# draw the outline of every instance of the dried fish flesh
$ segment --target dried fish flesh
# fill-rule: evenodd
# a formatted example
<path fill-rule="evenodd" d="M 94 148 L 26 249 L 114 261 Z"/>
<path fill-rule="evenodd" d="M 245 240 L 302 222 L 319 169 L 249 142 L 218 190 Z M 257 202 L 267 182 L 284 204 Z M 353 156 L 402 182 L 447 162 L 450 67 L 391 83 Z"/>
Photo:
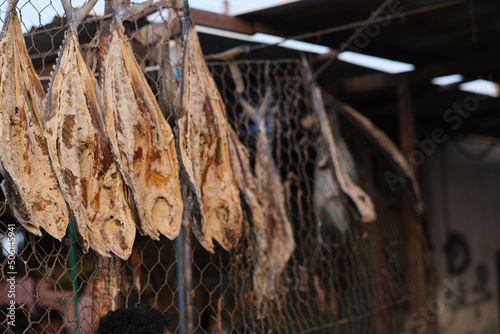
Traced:
<path fill-rule="evenodd" d="M 313 203 L 315 210 L 315 214 L 317 221 L 317 237 L 320 244 L 322 243 L 322 235 L 331 235 L 335 233 L 334 228 L 343 234 L 348 228 L 351 219 L 348 210 L 343 200 L 339 185 L 334 176 L 334 171 L 332 165 L 328 163 L 328 158 L 324 145 L 318 145 L 314 176 L 314 186 Z M 341 134 L 337 113 L 329 111 L 327 116 L 331 127 L 333 136 L 338 150 L 340 163 L 353 183 L 358 184 L 359 180 L 358 172 L 352 155 L 347 144 Z"/>
<path fill-rule="evenodd" d="M 4 179 L 1 186 L 16 217 L 27 230 L 36 235 L 41 235 L 40 227 L 55 238 L 61 240 L 65 234 L 68 222 L 68 209 L 51 167 L 39 112 L 43 110 L 44 91 L 33 67 L 24 43 L 24 39 L 15 7 L 16 1 L 9 1 L 9 7 L 0 44 L 0 87 L 2 94 L 0 98 L 0 113 L 1 117 L 0 130 L 0 155 L 1 169 Z"/>
<path fill-rule="evenodd" d="M 336 100 L 330 95 L 325 95 L 325 101 L 333 105 L 337 111 L 356 127 L 375 145 L 379 148 L 382 153 L 388 160 L 396 171 L 402 176 L 410 182 L 405 182 L 405 184 L 409 189 L 410 197 L 416 212 L 422 214 L 424 210 L 424 206 L 419 185 L 411 168 L 408 163 L 394 143 L 387 137 L 387 135 L 378 128 L 367 118 L 351 107 Z"/>
<path fill-rule="evenodd" d="M 322 134 L 325 144 L 325 150 L 330 164 L 334 173 L 335 178 L 339 185 L 345 203 L 362 222 L 372 222 L 376 217 L 375 209 L 372 201 L 368 194 L 352 181 L 346 171 L 341 162 L 338 148 L 334 138 L 330 123 L 325 110 L 320 88 L 315 83 L 311 83 L 311 92 L 313 100 L 314 108 L 318 117 Z"/>
<path fill-rule="evenodd" d="M 315 165 L 314 178 L 314 186 L 313 203 L 315 210 L 315 216 L 317 220 L 317 235 L 318 241 L 321 245 L 323 239 L 321 235 L 325 234 L 324 228 L 329 230 L 333 226 L 343 234 L 348 228 L 349 224 L 349 215 L 343 203 L 338 183 L 334 178 L 332 169 L 326 160 L 326 155 L 323 154 L 318 157 Z"/>
<path fill-rule="evenodd" d="M 141 225 L 142 232 L 157 240 L 160 232 L 172 240 L 178 236 L 181 225 L 183 209 L 178 172 L 178 164 L 172 130 L 164 118 L 153 94 L 135 58 L 129 42 L 123 32 L 120 21 L 115 17 L 111 30 L 111 36 L 104 64 L 104 79 L 103 84 L 105 104 L 105 121 L 113 152 L 135 204 Z"/>
<path fill-rule="evenodd" d="M 229 143 L 231 155 L 231 168 L 234 173 L 237 184 L 238 187 L 243 194 L 246 201 L 251 211 L 253 225 L 264 226 L 265 218 L 264 210 L 265 204 L 259 192 L 258 182 L 254 175 L 249 161 L 248 152 L 245 146 L 240 141 L 237 135 L 231 127 L 228 127 L 229 137 Z"/>
<path fill-rule="evenodd" d="M 194 189 L 190 190 L 195 194 L 201 213 L 201 222 L 194 226 L 194 232 L 201 244 L 209 251 L 213 251 L 213 238 L 226 250 L 232 249 L 237 243 L 240 237 L 242 225 L 242 213 L 240 203 L 239 193 L 231 166 L 230 161 L 226 114 L 222 99 L 204 61 L 197 34 L 192 23 L 189 28 L 184 63 L 184 85 L 182 89 L 182 111 L 178 121 L 180 154 L 182 166 Z"/>
<path fill-rule="evenodd" d="M 162 42 L 161 49 L 160 71 L 159 84 L 159 102 L 160 108 L 165 118 L 170 122 L 174 121 L 176 117 L 175 116 L 178 110 L 180 102 L 179 89 L 179 85 L 170 62 L 169 51 L 169 43 L 168 40 Z"/>
<path fill-rule="evenodd" d="M 281 275 L 295 248 L 295 243 L 291 224 L 287 215 L 283 185 L 272 155 L 272 150 L 266 131 L 266 113 L 269 112 L 273 93 L 268 89 L 259 108 L 255 109 L 241 97 L 240 101 L 245 111 L 252 119 L 257 126 L 257 143 L 255 169 L 259 192 L 263 198 L 265 219 L 263 224 L 254 224 L 253 232 L 255 236 L 258 260 L 253 274 L 254 286 L 258 302 L 267 299 L 274 299 L 278 291 Z"/>
<path fill-rule="evenodd" d="M 252 278 L 256 299 L 258 303 L 262 302 L 265 296 L 271 300 L 273 295 L 277 288 L 276 275 L 270 276 L 266 275 L 266 267 L 269 274 L 274 272 L 268 257 L 273 255 L 268 253 L 270 240 L 266 237 L 266 233 L 268 222 L 268 215 L 265 210 L 268 209 L 268 205 L 264 201 L 260 194 L 258 181 L 253 174 L 250 164 L 247 151 L 234 131 L 230 127 L 229 132 L 229 140 L 231 151 L 231 165 L 237 181 L 238 187 L 242 193 L 245 201 L 250 209 L 250 220 L 252 224 L 250 241 L 253 245 L 247 250 L 250 252 L 249 257 L 253 259 L 255 266 Z"/>
<path fill-rule="evenodd" d="M 54 73 L 48 95 L 44 123 L 49 152 L 55 173 L 70 208 L 73 220 L 76 224 L 85 252 L 90 247 L 100 255 L 109 256 L 109 250 L 124 260 L 129 257 L 135 237 L 135 224 L 125 195 L 123 179 L 113 159 L 112 153 L 104 131 L 102 116 L 102 99 L 93 74 L 85 62 L 81 52 L 76 30 L 79 20 L 85 16 L 97 1 L 92 0 L 77 11 L 72 8 L 67 0 L 62 0 L 70 24 Z"/>
<path fill-rule="evenodd" d="M 280 175 L 272 155 L 272 150 L 266 130 L 266 115 L 271 108 L 272 92 L 269 87 L 258 109 L 254 107 L 243 98 L 244 89 L 240 71 L 234 62 L 229 65 L 239 96 L 239 100 L 245 111 L 257 126 L 257 141 L 255 169 L 256 181 L 252 178 L 250 166 L 244 148 L 239 144 L 235 135 L 231 135 L 232 140 L 232 146 L 240 149 L 233 149 L 233 161 L 238 162 L 235 174 L 241 191 L 245 194 L 245 198 L 249 200 L 249 204 L 252 209 L 253 235 L 256 262 L 253 274 L 253 282 L 257 303 L 277 298 L 281 275 L 295 248 L 295 243 L 291 224 L 287 216 L 284 192 Z"/>

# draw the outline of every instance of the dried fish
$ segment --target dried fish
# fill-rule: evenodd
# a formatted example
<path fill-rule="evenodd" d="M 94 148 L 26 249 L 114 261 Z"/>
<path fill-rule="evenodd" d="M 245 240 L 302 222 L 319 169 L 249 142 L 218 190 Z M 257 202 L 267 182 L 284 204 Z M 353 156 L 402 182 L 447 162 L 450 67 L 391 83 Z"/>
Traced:
<path fill-rule="evenodd" d="M 265 218 L 264 208 L 265 204 L 259 192 L 258 182 L 254 175 L 249 161 L 248 152 L 245 146 L 240 141 L 237 135 L 231 127 L 228 127 L 229 137 L 229 142 L 231 153 L 231 168 L 234 173 L 238 188 L 243 193 L 245 200 L 250 208 L 253 222 L 255 225 L 264 226 Z"/>
<path fill-rule="evenodd" d="M 90 247 L 100 255 L 109 256 L 109 250 L 124 260 L 129 257 L 135 237 L 135 223 L 125 195 L 123 179 L 113 158 L 111 150 L 105 134 L 102 116 L 102 97 L 92 72 L 86 64 L 81 51 L 76 30 L 78 23 L 92 8 L 98 0 L 91 0 L 78 10 L 73 9 L 67 0 L 62 0 L 68 18 L 69 26 L 51 83 L 47 100 L 44 126 L 50 156 L 54 170 L 64 195 L 70 207 L 70 211 L 79 233 L 84 251 Z"/>
<path fill-rule="evenodd" d="M 359 219 L 363 222 L 372 222 L 376 217 L 375 209 L 372 200 L 368 194 L 351 180 L 340 160 L 339 150 L 335 141 L 330 123 L 325 110 L 320 88 L 315 83 L 311 83 L 311 91 L 314 107 L 318 117 L 322 134 L 325 144 L 325 150 L 335 178 L 339 185 L 344 202 Z"/>
<path fill-rule="evenodd" d="M 160 108 L 165 118 L 170 122 L 175 120 L 177 111 L 179 109 L 180 99 L 179 85 L 170 62 L 169 51 L 169 43 L 168 38 L 169 34 L 165 34 L 165 39 L 167 40 L 162 41 L 160 52 L 161 52 L 159 85 L 159 102 Z"/>
<path fill-rule="evenodd" d="M 314 186 L 313 203 L 315 210 L 315 216 L 317 220 L 317 235 L 318 241 L 321 245 L 323 239 L 322 236 L 326 231 L 322 230 L 326 227 L 329 231 L 331 226 L 335 226 L 342 234 L 348 229 L 349 223 L 349 215 L 343 203 L 340 191 L 339 186 L 333 175 L 333 171 L 326 160 L 326 155 L 317 158 L 314 174 Z"/>
<path fill-rule="evenodd" d="M 247 151 L 232 128 L 229 128 L 229 140 L 231 151 L 231 166 L 236 178 L 238 186 L 243 195 L 245 201 L 250 209 L 252 226 L 252 234 L 249 239 L 253 246 L 248 249 L 250 258 L 253 258 L 257 269 L 254 269 L 254 273 L 252 278 L 256 297 L 258 303 L 262 302 L 265 296 L 270 300 L 274 291 L 276 291 L 276 277 L 270 277 L 264 274 L 266 266 L 270 269 L 268 249 L 268 239 L 266 236 L 267 220 L 268 216 L 265 211 L 268 207 L 261 196 L 259 190 L 259 184 L 252 171 L 249 160 Z M 275 270 L 269 270 L 270 273 Z"/>
<path fill-rule="evenodd" d="M 213 252 L 213 238 L 226 250 L 232 249 L 237 243 L 240 237 L 242 225 L 242 213 L 240 203 L 239 193 L 230 163 L 230 159 L 227 128 L 229 127 L 226 117 L 224 105 L 221 97 L 204 61 L 197 34 L 192 23 L 189 28 L 184 63 L 184 83 L 182 97 L 183 104 L 181 114 L 178 121 L 180 157 L 183 169 L 193 187 L 191 191 L 195 194 L 201 213 L 201 221 L 194 225 L 194 233 L 202 245 L 208 250 Z"/>
<path fill-rule="evenodd" d="M 120 18 L 116 14 L 111 30 L 111 36 L 104 64 L 104 77 L 103 84 L 105 104 L 105 121 L 114 155 L 135 203 L 142 231 L 154 239 L 158 239 L 160 233 L 172 239 L 178 236 L 181 225 L 183 207 L 178 174 L 178 164 L 173 133 L 163 116 L 152 92 L 135 58 L 127 38 L 124 34 Z M 122 7 L 120 1 L 115 1 L 115 11 Z M 127 15 L 128 11 L 122 10 L 123 16 Z M 130 12 L 138 7 L 130 7 Z"/>
<path fill-rule="evenodd" d="M 313 203 L 315 210 L 315 214 L 317 221 L 317 239 L 321 245 L 324 235 L 331 235 L 334 233 L 333 228 L 342 233 L 347 230 L 351 219 L 349 215 L 348 208 L 342 198 L 342 194 L 338 183 L 334 176 L 335 172 L 328 160 L 328 156 L 325 150 L 325 146 L 320 144 L 317 149 L 318 156 L 316 160 L 314 175 L 314 186 Z M 337 114 L 329 110 L 327 117 L 331 127 L 333 136 L 338 150 L 339 162 L 353 183 L 358 184 L 359 180 L 358 172 L 352 155 L 347 144 L 341 134 Z"/>
<path fill-rule="evenodd" d="M 281 275 L 295 248 L 295 243 L 291 224 L 287 216 L 284 191 L 280 175 L 272 155 L 272 150 L 266 131 L 266 114 L 270 110 L 272 99 L 272 90 L 268 88 L 259 108 L 255 108 L 247 101 L 242 96 L 244 89 L 240 71 L 235 63 L 230 63 L 231 72 L 236 85 L 236 89 L 239 95 L 239 100 L 245 111 L 257 126 L 257 143 L 255 168 L 256 182 L 251 173 L 250 165 L 244 149 L 237 139 L 236 135 L 232 134 L 233 159 L 239 186 L 252 210 L 253 234 L 256 262 L 253 274 L 253 282 L 257 303 L 277 298 Z"/>
<path fill-rule="evenodd" d="M 424 204 L 422 199 L 419 185 L 412 169 L 397 147 L 385 133 L 378 128 L 367 118 L 350 106 L 342 103 L 326 93 L 325 98 L 325 102 L 329 103 L 343 116 L 363 133 L 381 152 L 385 156 L 396 171 L 410 182 L 404 182 L 408 189 L 414 208 L 417 213 L 423 213 L 424 209 Z"/>
<path fill-rule="evenodd" d="M 3 34 L 0 44 L 0 89 L 1 93 L 0 110 L 1 121 L 0 126 L 0 155 L 1 171 L 4 177 L 1 186 L 16 217 L 27 230 L 36 235 L 41 236 L 40 227 L 55 238 L 61 240 L 65 234 L 68 223 L 68 209 L 51 167 L 39 112 L 43 110 L 44 91 L 31 62 L 25 44 L 20 24 L 15 7 L 18 1 L 9 1 Z"/>

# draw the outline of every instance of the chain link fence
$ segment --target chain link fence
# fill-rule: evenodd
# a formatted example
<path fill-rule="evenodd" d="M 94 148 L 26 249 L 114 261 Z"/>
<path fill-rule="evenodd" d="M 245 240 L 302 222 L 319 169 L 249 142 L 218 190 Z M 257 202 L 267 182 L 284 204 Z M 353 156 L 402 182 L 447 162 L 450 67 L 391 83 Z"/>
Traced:
<path fill-rule="evenodd" d="M 0 330 L 15 333 L 90 333 L 96 327 L 95 310 L 103 293 L 113 293 L 98 287 L 104 265 L 114 273 L 118 290 L 116 308 L 148 304 L 168 313 L 171 319 L 170 332 L 177 333 L 397 333 L 412 329 L 408 319 L 419 306 L 429 302 L 434 296 L 434 275 L 427 241 L 421 230 L 417 236 L 407 236 L 404 221 L 411 218 L 405 212 L 403 189 L 393 192 L 385 184 L 383 173 L 389 166 L 375 148 L 353 127 L 335 114 L 336 103 L 327 104 L 339 140 L 343 143 L 341 150 L 352 177 L 369 192 L 377 207 L 378 221 L 364 225 L 337 207 L 339 198 L 330 198 L 327 206 L 315 196 L 327 191 L 328 177 L 320 167 L 324 149 L 318 122 L 314 112 L 304 66 L 300 60 L 245 60 L 236 62 L 245 83 L 244 99 L 257 106 L 270 86 L 273 98 L 266 119 L 266 130 L 283 183 L 289 219 L 292 223 L 296 248 L 282 275 L 277 298 L 256 303 L 252 278 L 257 259 L 248 251 L 254 244 L 251 219 L 245 216 L 241 240 L 234 250 L 226 252 L 219 245 L 211 255 L 200 245 L 190 230 L 190 222 L 184 221 L 180 236 L 173 241 L 163 237 L 157 242 L 138 234 L 131 257 L 127 261 L 111 260 L 102 263 L 93 252 L 84 255 L 71 232 L 60 242 L 45 234 L 40 237 L 29 234 L 16 222 L 7 205 L 2 206 L 0 228 L 2 243 L 0 293 Z M 37 72 L 46 88 L 64 36 L 65 25 L 59 4 L 28 1 L 20 4 L 22 21 L 26 22 L 28 6 L 38 12 L 40 24 L 43 17 L 54 17 L 52 23 L 33 28 L 24 23 L 26 44 Z M 158 91 L 160 53 L 165 24 L 172 29 L 179 22 L 155 13 L 128 25 L 128 29 L 137 57 L 154 92 Z M 251 164 L 255 163 L 257 126 L 242 110 L 228 63 L 223 61 L 209 61 L 208 65 L 224 100 L 229 121 L 248 150 Z M 99 75 L 99 33 L 103 17 L 94 12 L 80 27 L 80 39 L 88 65 Z M 171 59 L 176 73 L 180 73 L 180 35 L 170 42 Z M 425 269 L 425 277 L 410 277 L 410 256 L 418 256 Z M 407 242 L 408 237 L 416 238 L 424 251 L 420 254 L 412 254 Z M 16 327 L 8 325 L 11 300 L 15 305 Z M 411 287 L 420 284 L 425 283 L 420 290 Z M 173 14 L 179 9 L 165 8 Z M 429 324 L 427 333 L 436 329 Z"/>

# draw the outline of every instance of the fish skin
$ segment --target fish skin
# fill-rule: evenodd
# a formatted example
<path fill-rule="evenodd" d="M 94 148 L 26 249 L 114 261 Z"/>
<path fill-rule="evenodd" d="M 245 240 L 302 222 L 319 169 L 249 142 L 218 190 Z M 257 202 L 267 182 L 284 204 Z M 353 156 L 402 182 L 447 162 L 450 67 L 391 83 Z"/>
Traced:
<path fill-rule="evenodd" d="M 25 228 L 31 233 L 41 236 L 40 227 L 56 239 L 60 240 L 64 237 L 69 220 L 68 209 L 52 169 L 47 150 L 46 142 L 43 132 L 40 115 L 43 109 L 45 95 L 41 84 L 36 74 L 26 49 L 24 38 L 16 11 L 12 9 L 7 19 L 0 44 L 0 88 L 1 94 L 0 109 L 1 120 L 0 127 L 0 151 L 1 169 L 4 179 L 1 186 L 16 217 Z"/>
<path fill-rule="evenodd" d="M 108 50 L 104 63 L 104 76 L 103 83 L 105 106 L 105 121 L 114 155 L 133 199 L 140 219 L 142 232 L 157 240 L 160 232 L 171 240 L 178 236 L 181 225 L 183 210 L 178 171 L 178 164 L 173 133 L 163 116 L 154 95 L 135 58 L 128 40 L 119 25 L 113 22 Z"/>
<path fill-rule="evenodd" d="M 184 84 L 182 97 L 183 105 L 178 124 L 180 159 L 182 166 L 194 189 L 192 189 L 200 208 L 201 214 L 200 222 L 193 224 L 193 232 L 203 247 L 213 253 L 213 238 L 225 249 L 230 250 L 236 246 L 241 235 L 242 221 L 242 212 L 238 188 L 231 168 L 227 128 L 228 124 L 222 99 L 204 61 L 196 31 L 192 23 L 189 29 L 184 66 Z"/>
<path fill-rule="evenodd" d="M 74 29 L 70 28 L 67 33 L 51 84 L 47 101 L 44 128 L 46 134 L 49 152 L 56 175 L 64 195 L 69 205 L 74 224 L 76 224 L 84 251 L 91 248 L 102 256 L 110 256 L 110 251 L 125 260 L 130 256 L 135 236 L 135 223 L 125 195 L 123 179 L 114 160 L 104 130 L 101 95 L 96 86 L 95 78 L 85 62 L 80 47 L 77 35 Z"/>

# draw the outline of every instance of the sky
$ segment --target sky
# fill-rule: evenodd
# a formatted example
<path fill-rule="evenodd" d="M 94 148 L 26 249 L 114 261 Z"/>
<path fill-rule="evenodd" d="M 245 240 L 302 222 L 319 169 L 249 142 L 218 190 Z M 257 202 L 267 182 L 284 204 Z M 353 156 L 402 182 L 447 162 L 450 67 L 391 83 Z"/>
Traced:
<path fill-rule="evenodd" d="M 64 11 L 60 0 L 20 0 L 17 6 L 20 12 L 24 32 L 28 31 L 33 25 L 37 26 L 50 23 L 56 15 L 64 16 Z M 298 1 L 299 0 L 229 0 L 229 14 L 234 15 L 253 10 L 265 7 Z M 223 13 L 225 9 L 224 0 L 188 0 L 191 7 L 219 13 Z M 102 14 L 104 11 L 104 0 L 99 0 L 94 8 L 94 14 Z M 7 4 L 7 0 L 0 0 L 0 11 L 2 23 L 4 18 Z M 76 7 L 81 5 L 85 2 L 82 0 L 73 0 L 72 5 Z M 153 20 L 159 15 L 154 13 L 151 18 Z"/>

